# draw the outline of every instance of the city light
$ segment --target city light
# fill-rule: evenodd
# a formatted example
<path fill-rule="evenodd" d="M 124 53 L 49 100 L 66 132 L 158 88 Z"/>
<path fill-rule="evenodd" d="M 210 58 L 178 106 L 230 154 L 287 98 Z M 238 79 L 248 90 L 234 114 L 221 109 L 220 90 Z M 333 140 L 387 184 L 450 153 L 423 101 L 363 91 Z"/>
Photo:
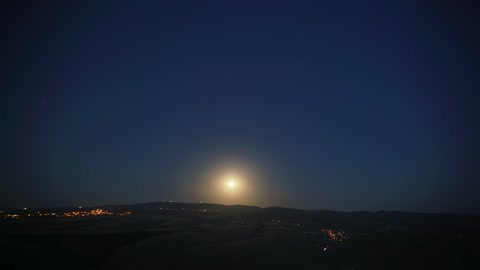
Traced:
<path fill-rule="evenodd" d="M 45 212 L 43 213 L 39 211 L 33 213 L 21 214 L 4 214 L 2 219 L 18 219 L 21 217 L 53 217 L 72 218 L 77 217 L 100 216 L 106 216 L 113 215 L 122 216 L 131 215 L 132 213 L 131 211 L 117 212 L 111 212 L 113 211 L 98 208 L 87 211 L 86 210 L 82 211 L 72 211 L 60 213 L 56 212 Z"/>

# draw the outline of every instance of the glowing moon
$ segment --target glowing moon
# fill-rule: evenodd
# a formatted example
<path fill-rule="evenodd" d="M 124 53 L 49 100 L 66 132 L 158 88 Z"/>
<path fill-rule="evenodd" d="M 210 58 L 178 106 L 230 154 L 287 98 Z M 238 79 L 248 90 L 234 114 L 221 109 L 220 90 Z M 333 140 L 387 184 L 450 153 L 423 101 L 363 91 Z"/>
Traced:
<path fill-rule="evenodd" d="M 215 181 L 216 193 L 218 200 L 225 204 L 244 204 L 249 197 L 247 192 L 250 185 L 248 185 L 248 177 L 242 172 L 230 170 L 226 172 L 224 171 L 215 176 L 214 181 Z"/>
<path fill-rule="evenodd" d="M 228 194 L 232 195 L 232 192 L 237 193 L 240 191 L 241 184 L 240 177 L 239 179 L 236 175 L 234 176 L 230 175 L 224 176 L 223 179 L 224 190 L 228 192 Z"/>

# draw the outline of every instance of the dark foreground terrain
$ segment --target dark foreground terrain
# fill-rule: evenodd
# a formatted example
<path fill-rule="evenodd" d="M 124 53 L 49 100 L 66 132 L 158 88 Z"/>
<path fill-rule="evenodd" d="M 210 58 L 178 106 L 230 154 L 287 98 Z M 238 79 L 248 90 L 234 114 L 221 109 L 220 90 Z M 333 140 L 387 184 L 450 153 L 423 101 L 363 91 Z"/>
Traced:
<path fill-rule="evenodd" d="M 423 214 L 396 212 L 352 212 L 310 211 L 281 208 L 263 208 L 243 206 L 228 206 L 202 203 L 190 204 L 166 202 L 123 206 L 107 206 L 82 210 L 65 208 L 51 209 L 3 210 L 0 226 L 1 269 L 480 269 L 480 216 L 445 214 Z"/>

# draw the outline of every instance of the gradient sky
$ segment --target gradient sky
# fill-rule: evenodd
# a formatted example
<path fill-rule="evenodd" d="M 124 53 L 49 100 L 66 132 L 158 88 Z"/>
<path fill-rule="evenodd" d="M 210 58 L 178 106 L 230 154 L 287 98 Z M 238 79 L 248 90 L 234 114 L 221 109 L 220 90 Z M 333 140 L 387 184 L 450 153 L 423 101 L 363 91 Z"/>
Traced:
<path fill-rule="evenodd" d="M 0 154 L 1 158 L 0 207 L 23 207 L 120 204 L 165 200 L 192 202 L 197 201 L 336 210 L 394 210 L 432 212 L 480 212 L 480 139 L 479 123 L 480 17 L 478 5 L 473 1 L 193 1 L 72 1 L 11 1 L 2 8 L 2 72 Z M 230 201 L 218 196 L 212 184 L 216 175 L 232 170 L 241 174 L 248 184 L 248 192 Z"/>

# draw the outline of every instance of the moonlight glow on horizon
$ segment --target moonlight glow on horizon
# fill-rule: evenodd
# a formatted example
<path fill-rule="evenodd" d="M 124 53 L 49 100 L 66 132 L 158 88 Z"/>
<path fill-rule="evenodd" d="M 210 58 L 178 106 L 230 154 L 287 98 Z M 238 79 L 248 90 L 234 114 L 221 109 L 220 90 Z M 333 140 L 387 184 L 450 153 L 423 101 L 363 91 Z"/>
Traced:
<path fill-rule="evenodd" d="M 256 162 L 254 158 L 249 159 L 249 162 L 239 160 L 224 162 L 222 157 L 219 161 L 215 160 L 211 164 L 202 164 L 204 173 L 200 173 L 201 177 L 197 187 L 192 187 L 198 195 L 197 200 L 229 205 L 236 205 L 240 204 L 247 205 L 255 205 L 268 206 L 273 203 L 266 200 L 271 197 L 272 192 L 265 192 L 266 180 L 270 178 L 262 171 L 261 162 Z"/>

